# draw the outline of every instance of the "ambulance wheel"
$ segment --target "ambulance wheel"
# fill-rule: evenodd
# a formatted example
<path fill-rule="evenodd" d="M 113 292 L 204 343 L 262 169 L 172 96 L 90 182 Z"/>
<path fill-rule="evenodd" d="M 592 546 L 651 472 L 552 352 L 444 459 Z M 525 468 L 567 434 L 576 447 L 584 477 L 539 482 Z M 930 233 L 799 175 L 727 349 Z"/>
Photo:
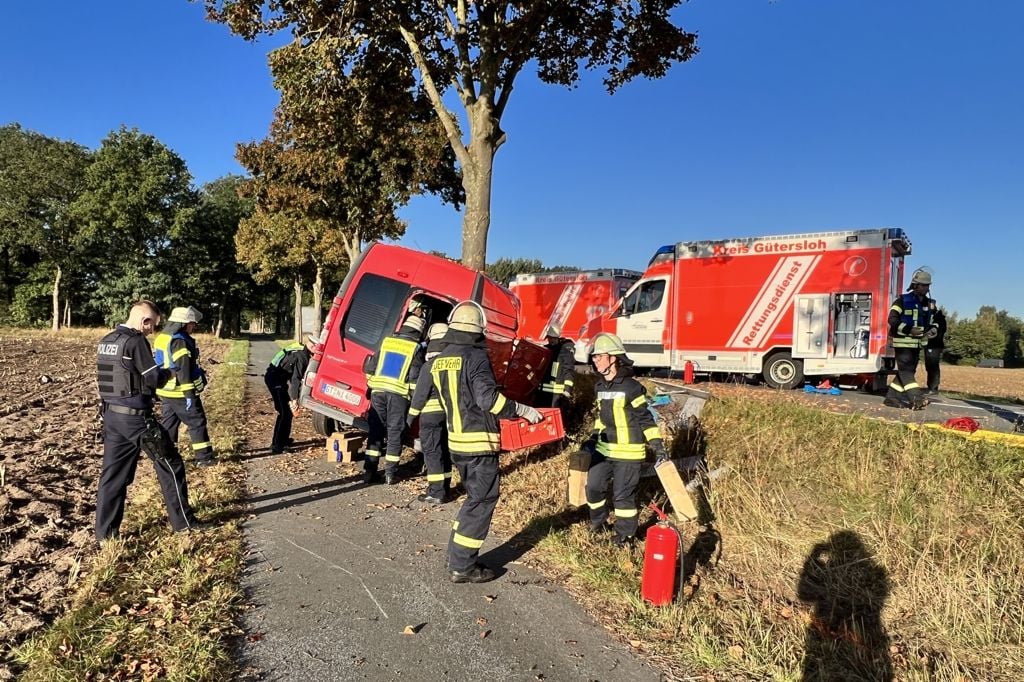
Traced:
<path fill-rule="evenodd" d="M 781 389 L 792 389 L 802 383 L 804 378 L 802 361 L 791 357 L 789 352 L 780 352 L 772 355 L 766 360 L 762 373 L 766 383 L 772 388 Z"/>
<path fill-rule="evenodd" d="M 333 419 L 317 412 L 313 412 L 312 417 L 313 427 L 317 434 L 324 437 L 328 437 L 338 430 L 337 426 L 337 422 Z"/>

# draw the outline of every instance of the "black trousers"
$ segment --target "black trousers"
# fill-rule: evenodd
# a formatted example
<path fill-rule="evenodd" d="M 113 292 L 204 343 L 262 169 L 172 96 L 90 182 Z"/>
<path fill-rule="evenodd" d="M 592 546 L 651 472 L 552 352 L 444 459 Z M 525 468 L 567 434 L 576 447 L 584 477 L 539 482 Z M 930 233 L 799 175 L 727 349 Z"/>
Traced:
<path fill-rule="evenodd" d="M 639 483 L 642 460 L 622 460 L 609 458 L 596 451 L 592 456 L 587 478 L 586 493 L 589 508 L 591 525 L 596 526 L 606 523 L 609 515 L 609 511 L 606 497 L 610 478 L 612 485 L 612 500 L 616 518 L 615 531 L 620 537 L 629 538 L 635 536 L 638 528 L 638 510 L 636 504 L 636 491 Z"/>
<path fill-rule="evenodd" d="M 926 348 L 924 354 L 925 364 L 927 375 L 927 386 L 930 391 L 938 391 L 940 383 L 940 361 L 944 349 L 940 348 Z"/>
<path fill-rule="evenodd" d="M 187 427 L 193 453 L 197 461 L 209 459 L 213 456 L 213 447 L 209 435 L 205 411 L 200 397 L 196 396 L 193 400 L 192 410 L 186 409 L 187 399 L 179 398 L 161 398 L 161 425 L 167 432 L 172 443 L 177 444 L 180 425 L 184 423 Z"/>
<path fill-rule="evenodd" d="M 498 458 L 497 454 L 461 455 L 452 453 L 452 460 L 459 472 L 466 494 L 465 502 L 459 511 L 451 533 L 448 548 L 448 569 L 464 572 L 474 565 L 488 533 L 491 521 L 500 493 L 500 480 Z"/>
<path fill-rule="evenodd" d="M 176 531 L 185 530 L 195 523 L 195 517 L 189 504 L 184 462 L 171 442 L 167 433 L 152 416 L 119 414 L 108 410 L 104 415 L 103 431 L 104 441 L 103 463 L 98 486 L 96 520 L 96 537 L 101 540 L 118 536 L 124 512 L 127 489 L 134 479 L 140 450 L 144 450 L 153 462 L 172 528 Z"/>
<path fill-rule="evenodd" d="M 292 424 L 292 414 L 287 386 L 273 383 L 265 377 L 265 383 L 271 395 L 277 415 L 273 432 L 271 450 L 277 452 L 283 451 L 289 443 Z"/>
<path fill-rule="evenodd" d="M 385 455 L 385 471 L 396 472 L 402 451 L 402 436 L 405 429 L 410 402 L 408 398 L 384 391 L 372 391 L 371 396 L 371 408 L 368 415 L 368 426 L 369 430 L 364 467 L 364 471 L 377 471 L 382 449 Z"/>
<path fill-rule="evenodd" d="M 897 373 L 890 385 L 885 399 L 899 402 L 903 407 L 912 408 L 921 408 L 924 403 L 922 393 L 916 379 L 916 372 L 920 357 L 920 348 L 895 348 L 895 358 Z"/>
<path fill-rule="evenodd" d="M 446 496 L 450 488 L 452 473 L 452 463 L 447 441 L 446 418 L 443 412 L 437 413 L 422 413 L 419 418 L 419 437 L 427 472 L 427 479 L 428 483 L 427 494 L 442 499 Z"/>

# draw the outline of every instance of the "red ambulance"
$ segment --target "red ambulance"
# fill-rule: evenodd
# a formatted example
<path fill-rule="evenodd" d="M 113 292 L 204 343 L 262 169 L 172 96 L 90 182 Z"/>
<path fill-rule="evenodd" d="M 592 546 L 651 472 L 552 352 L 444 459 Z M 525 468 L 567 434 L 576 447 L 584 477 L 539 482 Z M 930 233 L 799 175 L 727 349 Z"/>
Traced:
<path fill-rule="evenodd" d="M 542 381 L 550 361 L 550 354 L 546 348 L 518 337 L 519 301 L 509 290 L 482 274 L 469 269 L 454 261 L 395 245 L 373 243 L 364 250 L 352 265 L 333 302 L 324 324 L 323 332 L 304 379 L 300 403 L 312 411 L 314 426 L 320 435 L 330 435 L 338 424 L 352 425 L 365 430 L 369 401 L 363 363 L 368 355 L 377 351 L 385 337 L 395 333 L 411 307 L 422 306 L 426 311 L 426 323 L 445 322 L 453 306 L 462 300 L 474 300 L 483 307 L 487 320 L 485 335 L 496 378 L 506 397 L 526 402 Z"/>
<path fill-rule="evenodd" d="M 876 375 L 892 368 L 893 352 L 888 342 L 887 319 L 891 302 L 903 292 L 904 257 L 911 253 L 911 244 L 902 229 L 883 228 L 709 241 L 684 242 L 659 248 L 645 272 L 613 310 L 588 322 L 577 349 L 577 361 L 587 362 L 593 338 L 602 331 L 618 334 L 637 366 L 683 371 L 689 362 L 697 373 L 760 374 L 771 387 L 791 388 L 801 384 L 807 375 Z"/>
<path fill-rule="evenodd" d="M 521 305 L 520 336 L 540 341 L 545 340 L 545 329 L 552 323 L 560 326 L 563 337 L 576 341 L 587 321 L 610 311 L 642 274 L 637 271 L 618 269 L 601 269 L 589 271 L 525 274 L 518 274 L 508 288 L 519 298 Z"/>

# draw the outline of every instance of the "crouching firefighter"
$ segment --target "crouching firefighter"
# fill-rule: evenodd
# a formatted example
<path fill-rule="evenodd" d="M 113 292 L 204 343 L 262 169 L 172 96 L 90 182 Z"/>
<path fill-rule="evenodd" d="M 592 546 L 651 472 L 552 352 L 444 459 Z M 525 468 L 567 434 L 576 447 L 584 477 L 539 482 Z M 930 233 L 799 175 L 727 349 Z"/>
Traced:
<path fill-rule="evenodd" d="M 420 344 L 425 324 L 422 317 L 410 315 L 405 318 L 397 333 L 384 339 L 378 353 L 368 356 L 364 364 L 370 395 L 371 408 L 368 415 L 368 436 L 364 466 L 364 479 L 367 484 L 376 482 L 381 450 L 385 447 L 385 484 L 392 485 L 397 483 L 398 466 L 402 450 L 402 436 L 405 429 L 411 394 L 415 386 L 424 359 Z"/>
<path fill-rule="evenodd" d="M 166 432 L 153 416 L 152 396 L 161 381 L 162 370 L 155 364 L 149 344 L 145 337 L 151 334 L 160 321 L 161 313 L 153 303 L 143 300 L 133 304 L 128 320 L 100 340 L 97 349 L 97 374 L 102 413 L 104 453 L 97 494 L 96 537 L 101 541 L 118 536 L 123 516 L 127 487 L 134 480 L 140 450 L 144 450 L 153 462 L 172 528 L 177 532 L 200 526 L 189 505 L 184 463 Z"/>
<path fill-rule="evenodd" d="M 206 415 L 200 396 L 206 384 L 206 376 L 199 364 L 199 349 L 192 335 L 203 315 L 192 306 L 174 308 L 164 328 L 156 337 L 154 343 L 154 357 L 158 365 L 169 373 L 167 379 L 155 392 L 162 400 L 161 424 L 169 435 L 172 443 L 177 445 L 179 428 L 182 423 L 187 426 L 192 450 L 198 466 L 210 466 L 216 462 L 208 430 Z"/>
<path fill-rule="evenodd" d="M 484 340 L 485 316 L 481 306 L 470 300 L 454 306 L 449 321 L 449 330 L 444 339 L 448 344 L 434 360 L 429 373 L 445 414 L 449 449 L 466 492 L 466 499 L 455 520 L 448 544 L 448 567 L 451 580 L 457 583 L 489 581 L 496 576 L 492 569 L 477 562 L 479 551 L 485 540 L 499 495 L 499 470 L 500 430 L 498 419 L 519 416 L 534 424 L 543 418 L 536 409 L 508 399 L 499 392 Z"/>
<path fill-rule="evenodd" d="M 883 403 L 887 406 L 919 410 L 927 406 L 928 402 L 916 380 L 916 373 L 922 348 L 926 346 L 928 339 L 937 334 L 937 325 L 934 320 L 928 295 L 932 278 L 928 271 L 918 270 L 913 273 L 908 291 L 893 302 L 888 316 L 889 334 L 895 352 L 896 375 L 890 385 Z"/>
<path fill-rule="evenodd" d="M 431 371 L 434 358 L 448 345 L 444 338 L 450 329 L 446 323 L 434 323 L 428 330 L 425 360 L 416 383 L 407 419 L 407 425 L 411 426 L 415 419 L 419 417 L 419 438 L 427 473 L 427 490 L 416 498 L 421 502 L 440 504 L 446 503 L 450 491 L 452 464 L 447 440 L 446 417 L 433 382 Z"/>
<path fill-rule="evenodd" d="M 264 376 L 265 383 L 271 395 L 277 415 L 273 431 L 271 449 L 272 454 L 280 454 L 295 441 L 291 438 L 292 416 L 299 411 L 299 399 L 303 380 L 312 355 L 320 341 L 318 335 L 307 334 L 304 344 L 292 343 L 278 351 L 267 366 Z"/>
<path fill-rule="evenodd" d="M 572 341 L 561 336 L 561 326 L 556 323 L 549 323 L 544 332 L 546 339 L 547 347 L 551 353 L 551 364 L 548 377 L 541 386 L 542 406 L 559 407 L 561 402 L 570 398 L 574 386 L 575 364 L 575 347 Z"/>
<path fill-rule="evenodd" d="M 615 515 L 615 545 L 622 546 L 632 542 L 638 529 L 638 513 L 636 493 L 648 444 L 660 461 L 668 456 L 658 427 L 649 409 L 645 387 L 633 377 L 633 363 L 626 354 L 621 340 L 613 334 L 603 333 L 595 337 L 592 360 L 599 377 L 595 386 L 597 411 L 592 438 L 582 446 L 592 454 L 587 478 L 586 495 L 590 513 L 591 530 L 596 533 L 606 530 L 609 513 L 607 495 L 610 478 L 612 482 L 612 504 Z"/>

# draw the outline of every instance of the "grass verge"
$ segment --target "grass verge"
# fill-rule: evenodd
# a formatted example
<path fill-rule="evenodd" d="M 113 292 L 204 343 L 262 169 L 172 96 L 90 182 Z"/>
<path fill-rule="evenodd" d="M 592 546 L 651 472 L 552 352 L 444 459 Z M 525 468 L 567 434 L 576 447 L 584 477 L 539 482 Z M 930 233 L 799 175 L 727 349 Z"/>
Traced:
<path fill-rule="evenodd" d="M 793 401 L 738 396 L 710 402 L 703 415 L 708 466 L 728 466 L 729 474 L 716 481 L 706 500 L 715 517 L 683 528 L 686 581 L 674 605 L 654 609 L 639 598 L 643 547 L 619 550 L 585 531 L 586 510 L 569 509 L 565 502 L 566 453 L 515 455 L 505 476 L 497 521 L 501 530 L 536 548 L 531 556 L 564 582 L 611 631 L 679 678 L 796 680 L 801 679 L 1024 680 L 1024 596 L 1019 585 L 1024 566 L 1024 523 L 1019 512 L 1024 500 L 1024 467 L 1018 450 L 1000 445 L 965 442 L 953 435 L 913 432 L 900 425 L 808 408 Z M 656 479 L 643 479 L 639 504 L 664 498 Z M 651 512 L 644 512 L 641 527 L 652 524 Z"/>
<path fill-rule="evenodd" d="M 170 534 L 159 486 L 147 458 L 143 458 L 129 497 L 120 540 L 105 543 L 99 550 L 66 615 L 13 651 L 14 660 L 23 667 L 22 680 L 71 681 L 101 679 L 223 680 L 233 678 L 237 670 L 230 651 L 230 639 L 239 633 L 235 624 L 241 599 L 239 580 L 243 549 L 240 529 L 231 521 L 207 531 Z M 229 461 L 205 469 L 189 468 L 188 481 L 192 505 L 201 519 L 232 516 L 242 497 L 244 473 L 240 464 L 229 460 L 241 443 L 236 426 L 244 395 L 244 372 L 248 355 L 248 341 L 218 341 L 211 338 L 201 339 L 205 350 L 214 344 L 228 345 L 223 362 L 212 368 L 210 387 L 203 395 L 216 451 Z"/>

